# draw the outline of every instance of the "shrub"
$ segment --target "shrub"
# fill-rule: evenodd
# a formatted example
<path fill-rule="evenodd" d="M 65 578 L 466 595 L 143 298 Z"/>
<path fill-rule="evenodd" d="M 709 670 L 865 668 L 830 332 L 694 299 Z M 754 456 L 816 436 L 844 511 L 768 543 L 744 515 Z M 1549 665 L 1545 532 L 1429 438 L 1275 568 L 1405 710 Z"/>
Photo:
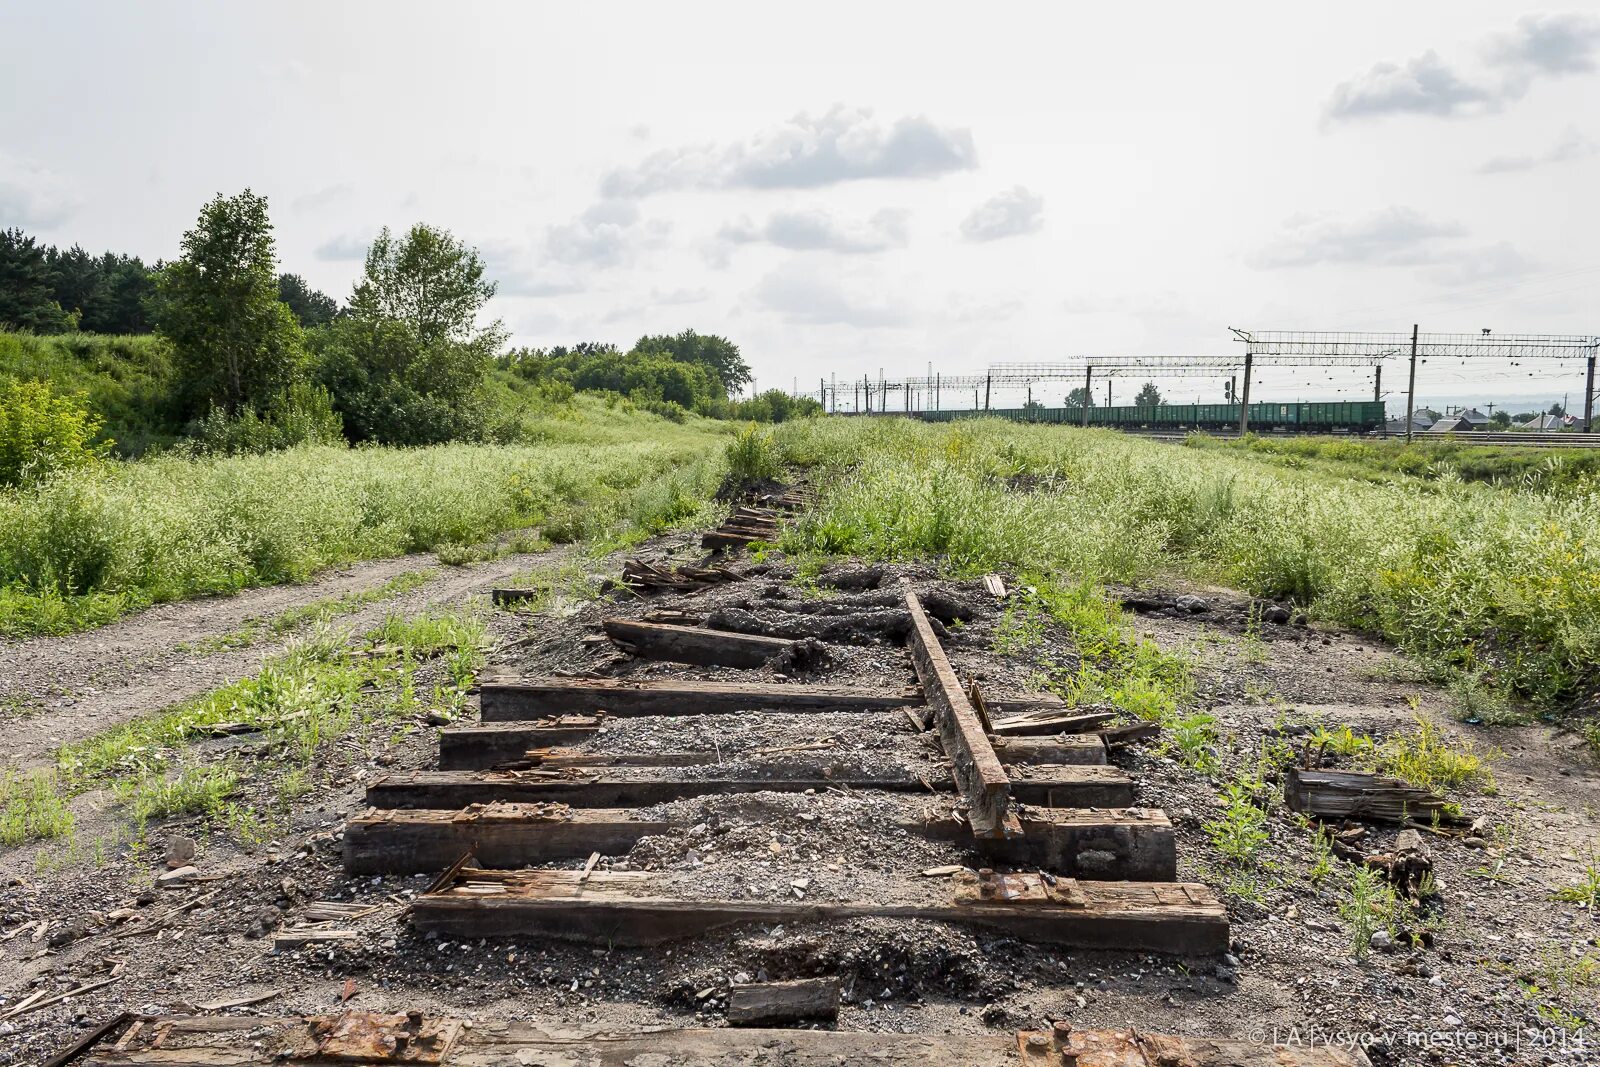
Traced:
<path fill-rule="evenodd" d="M 324 387 L 298 382 L 270 402 L 263 416 L 250 409 L 232 418 L 219 408 L 213 406 L 206 416 L 190 425 L 187 442 L 193 452 L 217 454 L 258 454 L 303 444 L 343 444 L 342 419 L 333 409 L 332 397 Z"/>
<path fill-rule="evenodd" d="M 48 383 L 35 381 L 0 381 L 0 485 L 16 486 L 35 483 L 56 472 L 93 464 L 110 449 L 110 441 L 95 441 L 104 422 L 85 408 L 80 397 L 58 395 Z"/>
<path fill-rule="evenodd" d="M 753 422 L 738 433 L 726 450 L 730 476 L 739 481 L 751 481 L 775 479 L 782 473 L 782 465 L 770 431 L 761 431 Z"/>

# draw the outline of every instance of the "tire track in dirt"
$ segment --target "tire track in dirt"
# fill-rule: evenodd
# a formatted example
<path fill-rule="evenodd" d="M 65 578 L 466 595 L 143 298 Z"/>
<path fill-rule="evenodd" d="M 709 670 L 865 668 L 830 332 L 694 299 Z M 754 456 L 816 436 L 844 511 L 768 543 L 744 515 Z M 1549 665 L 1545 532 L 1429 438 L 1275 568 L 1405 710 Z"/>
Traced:
<path fill-rule="evenodd" d="M 193 650 L 195 644 L 236 632 L 253 621 L 265 621 L 296 607 L 375 589 L 396 577 L 441 565 L 433 554 L 425 553 L 354 565 L 299 585 L 251 589 L 232 597 L 195 600 L 158 606 L 96 629 L 72 635 L 0 642 L 0 734 L 6 741 L 0 767 L 23 769 L 50 764 L 55 747 L 84 739 L 129 720 L 220 687 L 257 672 L 264 661 L 285 648 L 295 635 L 265 635 L 246 647 L 205 653 Z M 416 612 L 459 604 L 522 571 L 561 557 L 564 548 L 541 553 L 515 554 L 466 567 L 446 567 L 426 584 L 367 604 L 334 620 L 337 625 L 367 629 L 394 611 Z"/>

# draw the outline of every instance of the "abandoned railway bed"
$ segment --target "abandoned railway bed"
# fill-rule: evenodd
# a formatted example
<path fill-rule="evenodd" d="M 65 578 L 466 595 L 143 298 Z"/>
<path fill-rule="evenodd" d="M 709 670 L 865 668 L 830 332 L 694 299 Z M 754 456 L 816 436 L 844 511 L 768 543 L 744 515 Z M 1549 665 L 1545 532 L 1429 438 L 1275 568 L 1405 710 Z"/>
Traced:
<path fill-rule="evenodd" d="M 615 674 L 531 674 L 495 663 L 480 678 L 481 722 L 440 729 L 435 767 L 381 772 L 365 782 L 366 805 L 342 829 L 342 864 L 349 880 L 428 875 L 425 889 L 397 900 L 423 952 L 456 943 L 501 946 L 513 962 L 522 944 L 583 945 L 597 954 L 727 948 L 730 932 L 757 930 L 774 948 L 759 967 L 731 958 L 735 979 L 689 998 L 698 1025 L 673 1029 L 631 1026 L 597 997 L 584 1028 L 447 1010 L 393 1014 L 365 1006 L 318 1016 L 121 1015 L 62 1054 L 56 1063 L 197 1067 L 278 1062 L 569 1065 L 679 1067 L 702 1064 L 1120 1067 L 1360 1067 L 1361 1052 L 1326 1048 L 1286 1049 L 1228 1034 L 1161 1037 L 1130 1018 L 1121 1029 L 1075 1029 L 1069 1017 L 1074 978 L 1116 961 L 1167 961 L 1203 985 L 1232 948 L 1228 910 L 1211 886 L 1178 880 L 1177 840 L 1166 811 L 1139 805 L 1139 782 L 1114 762 L 1119 751 L 1150 739 L 1152 725 L 1115 726 L 1111 713 L 1071 707 L 1012 678 L 962 678 L 950 659 L 980 597 L 1003 597 L 928 579 L 896 582 L 880 568 L 838 575 L 839 593 L 819 602 L 767 582 L 764 604 L 719 610 L 748 632 L 714 627 L 688 609 L 699 590 L 759 579 L 753 568 L 630 566 L 643 595 L 681 598 L 672 608 L 607 618 L 586 649 L 605 642 Z M 988 1034 L 826 1030 L 845 1003 L 889 996 L 806 950 L 833 930 L 852 940 L 927 939 L 947 930 L 1052 964 L 1063 992 L 1033 1026 L 991 1021 Z M 279 952 L 336 950 L 371 907 L 331 904 L 272 935 Z M 781 494 L 736 511 L 704 544 L 721 553 L 763 537 L 802 497 Z M 761 835 L 767 816 L 798 820 L 822 841 L 806 846 L 773 832 L 766 859 L 710 863 L 720 841 Z M 878 686 L 830 682 L 833 666 L 864 653 L 883 665 Z M 515 607 L 516 590 L 494 598 Z"/>

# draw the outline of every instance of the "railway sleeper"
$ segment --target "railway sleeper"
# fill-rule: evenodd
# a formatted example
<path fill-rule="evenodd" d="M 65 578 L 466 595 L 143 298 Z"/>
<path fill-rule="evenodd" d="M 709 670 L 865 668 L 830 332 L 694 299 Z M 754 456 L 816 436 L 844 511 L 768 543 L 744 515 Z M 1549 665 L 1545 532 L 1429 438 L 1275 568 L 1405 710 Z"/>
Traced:
<path fill-rule="evenodd" d="M 875 918 L 914 920 L 976 926 L 1037 942 L 1086 949 L 1215 957 L 1228 950 L 1229 929 L 1226 909 L 1210 889 L 1199 883 L 1084 881 L 1032 871 L 959 870 L 941 884 L 929 886 L 927 878 L 888 878 L 865 899 L 856 901 L 723 899 L 695 896 L 693 874 L 556 870 L 493 870 L 462 865 L 412 902 L 410 917 L 417 930 L 458 938 L 533 936 L 607 945 L 648 945 L 704 935 L 708 930 L 750 924 L 793 925 Z"/>
<path fill-rule="evenodd" d="M 499 771 L 412 771 L 380 776 L 367 785 L 366 803 L 379 808 L 462 808 L 475 803 L 508 802 L 562 802 L 577 807 L 642 807 L 698 796 L 769 791 L 793 793 L 834 789 L 922 793 L 955 791 L 948 776 L 925 778 L 910 772 L 891 777 L 829 773 L 825 769 L 786 764 L 691 776 L 686 768 L 570 768 L 561 770 Z M 1118 768 L 1092 765 L 1020 765 L 1011 767 L 1009 796 L 1014 802 L 1051 807 L 1127 808 L 1134 803 L 1134 782 Z"/>
<path fill-rule="evenodd" d="M 578 859 L 595 852 L 612 857 L 628 853 L 641 839 L 685 829 L 685 823 L 628 809 L 575 808 L 559 803 L 491 803 L 458 810 L 371 809 L 347 821 L 344 831 L 344 866 L 350 875 L 438 873 L 470 852 L 479 866 L 510 869 Z M 1025 807 L 1020 814 L 1023 836 L 1002 842 L 976 839 L 965 821 L 952 817 L 947 807 L 907 797 L 888 825 L 902 832 L 927 839 L 980 848 L 990 860 L 1035 866 L 1074 877 L 1097 880 L 1173 881 L 1177 876 L 1174 832 L 1164 812 L 1154 809 L 1099 810 Z"/>

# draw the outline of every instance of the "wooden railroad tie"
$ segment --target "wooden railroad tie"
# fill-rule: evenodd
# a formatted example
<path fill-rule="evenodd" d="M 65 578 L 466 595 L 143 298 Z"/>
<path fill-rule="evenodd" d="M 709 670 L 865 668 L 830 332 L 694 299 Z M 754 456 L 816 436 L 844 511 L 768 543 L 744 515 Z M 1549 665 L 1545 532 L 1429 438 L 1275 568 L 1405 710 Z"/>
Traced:
<path fill-rule="evenodd" d="M 506 672 L 489 670 L 480 677 L 482 721 L 493 722 L 539 719 L 553 715 L 606 713 L 616 717 L 708 714 L 765 711 L 789 713 L 888 710 L 926 705 L 926 696 L 920 688 L 855 687 L 747 682 L 707 682 L 673 679 L 647 681 L 553 677 L 515 677 Z M 1031 692 L 1015 698 L 988 699 L 988 705 L 995 714 L 1037 713 L 1072 718 L 1058 695 Z M 1059 728 L 1040 732 L 1053 733 L 1074 731 Z"/>
<path fill-rule="evenodd" d="M 454 810 L 422 809 L 371 809 L 347 821 L 343 845 L 345 870 L 352 874 L 438 872 L 469 851 L 480 866 L 511 869 L 581 858 L 595 851 L 610 856 L 625 855 L 640 839 L 685 829 L 685 822 L 647 816 L 634 809 L 578 808 L 564 804 L 495 802 Z M 1173 830 L 1164 812 L 1153 809 L 1094 810 L 1077 808 L 1024 807 L 1020 815 L 1024 836 L 1003 842 L 983 842 L 994 860 L 1037 866 L 1080 878 L 1167 882 L 1176 878 L 1176 852 Z M 951 816 L 948 807 L 922 798 L 901 797 L 890 825 L 908 835 L 960 845 L 976 842 L 966 821 Z"/>
<path fill-rule="evenodd" d="M 772 765 L 714 777 L 673 774 L 671 768 L 622 768 L 510 771 L 410 771 L 379 776 L 367 785 L 366 803 L 381 808 L 462 808 L 472 804 L 499 801 L 557 801 L 584 807 L 643 807 L 678 799 L 730 793 L 823 791 L 833 789 L 923 793 L 951 790 L 950 783 L 925 779 L 909 771 L 893 777 L 833 773 L 787 765 Z M 1134 782 L 1115 767 L 1086 765 L 1028 765 L 1013 768 L 1009 781 L 1011 798 L 1022 802 L 1052 807 L 1126 808 L 1134 802 Z"/>
<path fill-rule="evenodd" d="M 1054 1030 L 982 1034 L 912 1034 L 742 1027 L 707 1029 L 568 1027 L 544 1029 L 526 1020 L 481 1019 L 469 1028 L 464 1020 L 414 1011 L 394 1015 L 349 1011 L 328 1016 L 144 1016 L 126 1013 L 97 1028 L 46 1065 L 60 1067 L 70 1061 L 82 1067 L 185 1064 L 191 1067 L 269 1067 L 286 1062 L 391 1062 L 443 1067 L 491 1064 L 656 1063 L 684 1065 L 781 1063 L 786 1067 L 836 1067 L 869 1063 L 879 1067 L 1063 1067 L 1071 1061 L 1088 1067 L 1113 1064 L 1126 1067 L 1371 1067 L 1360 1050 L 1324 1047 L 1279 1047 L 1249 1040 L 1169 1036 L 1126 1030 L 1080 1030 L 1059 1022 Z"/>
<path fill-rule="evenodd" d="M 762 666 L 779 654 L 790 651 L 797 644 L 794 640 L 713 630 L 700 627 L 648 622 L 626 619 L 605 619 L 602 624 L 607 637 L 620 649 L 638 657 L 697 665 L 754 668 Z"/>
<path fill-rule="evenodd" d="M 873 900 L 856 902 L 691 898 L 661 887 L 665 877 L 657 872 L 593 872 L 580 882 L 581 872 L 566 870 L 510 871 L 463 867 L 446 884 L 415 899 L 410 912 L 416 929 L 462 938 L 534 935 L 599 944 L 645 945 L 703 935 L 709 929 L 752 923 L 787 924 L 842 921 L 857 918 L 895 918 L 980 926 L 1038 942 L 1079 948 L 1205 956 L 1228 950 L 1227 911 L 1207 886 L 1187 883 L 1089 882 L 1031 872 L 961 871 L 951 877 L 943 900 L 929 902 L 926 886 L 888 887 Z"/>

